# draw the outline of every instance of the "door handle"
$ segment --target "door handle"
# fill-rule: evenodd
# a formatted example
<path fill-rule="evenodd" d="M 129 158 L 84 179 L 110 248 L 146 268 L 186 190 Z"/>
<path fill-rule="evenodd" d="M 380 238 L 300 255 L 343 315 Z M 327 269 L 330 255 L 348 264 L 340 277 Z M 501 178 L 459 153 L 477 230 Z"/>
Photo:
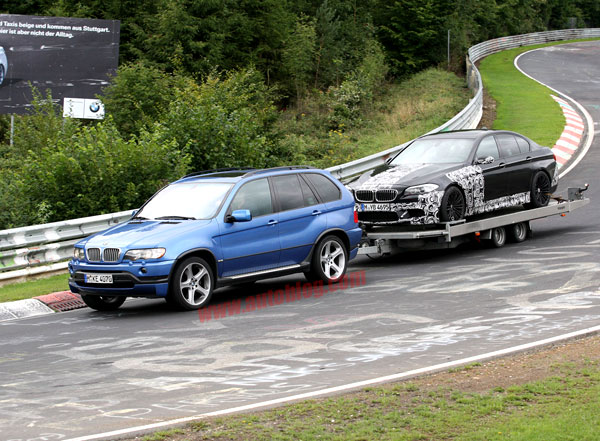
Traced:
<path fill-rule="evenodd" d="M 505 163 L 501 162 L 503 163 L 500 163 L 498 164 L 499 168 L 503 168 L 505 167 Z"/>
<path fill-rule="evenodd" d="M 533 158 L 531 156 L 527 156 L 526 159 L 526 161 L 531 161 Z"/>
<path fill-rule="evenodd" d="M 312 213 L 313 216 L 319 215 L 323 213 L 319 210 L 314 210 Z"/>
<path fill-rule="evenodd" d="M 268 225 L 275 225 L 279 222 L 276 220 L 270 220 L 269 222 L 268 220 Z"/>

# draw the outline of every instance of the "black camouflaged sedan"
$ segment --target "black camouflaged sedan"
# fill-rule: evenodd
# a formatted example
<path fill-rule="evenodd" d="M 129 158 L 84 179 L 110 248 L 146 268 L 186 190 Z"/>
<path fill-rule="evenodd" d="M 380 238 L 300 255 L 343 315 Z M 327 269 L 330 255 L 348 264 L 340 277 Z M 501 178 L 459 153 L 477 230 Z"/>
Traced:
<path fill-rule="evenodd" d="M 349 185 L 354 194 L 359 221 L 367 225 L 390 224 L 432 224 L 459 220 L 469 216 L 524 204 L 528 209 L 547 205 L 558 184 L 558 168 L 552 151 L 517 133 L 508 131 L 470 130 L 431 134 L 416 139 L 385 164 L 364 174 Z"/>

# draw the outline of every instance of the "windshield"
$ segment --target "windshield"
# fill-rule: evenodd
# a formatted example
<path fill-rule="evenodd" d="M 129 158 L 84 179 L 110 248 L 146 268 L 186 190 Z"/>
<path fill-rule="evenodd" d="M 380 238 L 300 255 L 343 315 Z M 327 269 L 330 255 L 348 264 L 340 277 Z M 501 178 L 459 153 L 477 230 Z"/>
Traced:
<path fill-rule="evenodd" d="M 392 165 L 415 164 L 434 164 L 457 163 L 467 162 L 473 145 L 473 139 L 441 138 L 426 138 L 416 140 L 395 157 L 391 163 Z"/>
<path fill-rule="evenodd" d="M 172 184 L 166 187 L 158 193 L 139 211 L 135 217 L 139 219 L 208 219 L 214 217 L 228 191 L 232 188 L 233 184 L 208 182 L 191 182 L 187 183 Z"/>

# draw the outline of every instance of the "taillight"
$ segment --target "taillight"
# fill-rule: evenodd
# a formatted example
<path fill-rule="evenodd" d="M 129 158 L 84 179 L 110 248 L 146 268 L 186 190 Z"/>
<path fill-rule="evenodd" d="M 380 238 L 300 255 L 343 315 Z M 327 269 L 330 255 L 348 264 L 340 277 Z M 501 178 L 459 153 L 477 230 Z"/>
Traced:
<path fill-rule="evenodd" d="M 557 162 L 557 158 L 555 153 L 553 153 L 554 161 Z"/>
<path fill-rule="evenodd" d="M 357 223 L 359 222 L 358 217 L 358 213 L 355 208 L 354 213 L 354 222 Z"/>

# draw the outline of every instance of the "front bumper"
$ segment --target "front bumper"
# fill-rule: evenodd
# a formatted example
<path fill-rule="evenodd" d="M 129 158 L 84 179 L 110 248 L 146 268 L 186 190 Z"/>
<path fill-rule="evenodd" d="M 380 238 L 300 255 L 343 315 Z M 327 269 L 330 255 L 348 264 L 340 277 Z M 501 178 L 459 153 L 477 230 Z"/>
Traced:
<path fill-rule="evenodd" d="M 72 292 L 87 295 L 121 296 L 134 297 L 146 297 L 150 298 L 165 297 L 168 292 L 168 278 L 174 261 L 140 262 L 130 262 L 115 264 L 92 264 L 85 262 L 72 260 L 68 265 L 70 274 L 69 285 Z M 112 274 L 114 283 L 106 284 L 85 283 L 85 273 L 90 274 Z"/>

